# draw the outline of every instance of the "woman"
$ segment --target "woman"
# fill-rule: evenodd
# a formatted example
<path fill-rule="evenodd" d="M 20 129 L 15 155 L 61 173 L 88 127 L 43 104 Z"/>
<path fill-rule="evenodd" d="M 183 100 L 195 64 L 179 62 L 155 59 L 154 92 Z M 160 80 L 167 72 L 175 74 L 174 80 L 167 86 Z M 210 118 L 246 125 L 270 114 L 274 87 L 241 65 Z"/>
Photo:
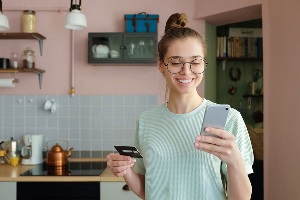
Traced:
<path fill-rule="evenodd" d="M 234 109 L 230 109 L 227 120 L 225 130 L 208 128 L 205 131 L 220 137 L 204 136 L 200 134 L 205 108 L 212 102 L 199 96 L 196 89 L 202 81 L 204 71 L 207 63 L 204 58 L 206 53 L 205 43 L 199 33 L 190 28 L 186 27 L 187 21 L 185 14 L 176 13 L 171 15 L 166 24 L 165 33 L 158 45 L 159 63 L 159 70 L 165 78 L 168 88 L 168 99 L 165 104 L 149 110 L 141 114 L 137 121 L 136 138 L 136 146 L 144 157 L 135 159 L 117 154 L 109 154 L 107 164 L 114 175 L 123 176 L 131 190 L 141 198 L 149 200 L 197 200 L 217 200 L 226 199 L 226 192 L 229 200 L 236 200 L 250 199 L 252 190 L 247 174 L 252 173 L 253 153 L 246 126 L 239 112 Z M 223 173 L 227 182 L 227 188 L 223 187 L 222 180 Z M 134 165 L 134 169 L 130 168 Z"/>

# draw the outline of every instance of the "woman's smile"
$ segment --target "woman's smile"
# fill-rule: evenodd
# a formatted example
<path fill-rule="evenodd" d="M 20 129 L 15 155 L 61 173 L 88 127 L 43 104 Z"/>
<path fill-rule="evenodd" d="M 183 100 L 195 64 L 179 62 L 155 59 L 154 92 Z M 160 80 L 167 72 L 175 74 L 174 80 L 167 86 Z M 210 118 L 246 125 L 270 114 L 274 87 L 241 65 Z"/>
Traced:
<path fill-rule="evenodd" d="M 179 83 L 180 85 L 184 85 L 185 86 L 190 84 L 194 79 L 195 78 L 186 79 L 182 79 L 176 78 L 176 79 Z"/>

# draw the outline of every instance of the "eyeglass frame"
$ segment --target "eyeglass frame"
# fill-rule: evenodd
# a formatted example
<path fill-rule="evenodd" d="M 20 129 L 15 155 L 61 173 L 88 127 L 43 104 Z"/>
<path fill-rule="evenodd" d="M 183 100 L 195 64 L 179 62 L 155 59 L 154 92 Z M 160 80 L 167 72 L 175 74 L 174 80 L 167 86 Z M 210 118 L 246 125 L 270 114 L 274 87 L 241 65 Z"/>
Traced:
<path fill-rule="evenodd" d="M 181 57 L 177 57 L 177 56 L 175 57 L 171 57 L 169 61 L 166 63 L 165 63 L 163 58 L 161 58 L 162 62 L 169 72 L 169 73 L 173 74 L 177 74 L 181 72 L 183 69 L 185 64 L 188 63 L 189 63 L 190 68 L 191 72 L 193 72 L 195 74 L 200 74 L 204 73 L 204 72 L 206 69 L 208 65 L 208 63 L 205 58 L 204 58 L 200 56 L 196 56 L 197 58 L 194 58 L 192 61 L 188 62 L 184 62 L 179 58 Z M 172 73 L 169 69 L 168 67 L 169 63 L 174 59 L 179 59 L 182 65 L 181 70 L 176 73 Z M 203 71 L 200 73 L 195 73 L 192 69 L 192 64 L 198 57 L 203 61 L 205 66 Z"/>

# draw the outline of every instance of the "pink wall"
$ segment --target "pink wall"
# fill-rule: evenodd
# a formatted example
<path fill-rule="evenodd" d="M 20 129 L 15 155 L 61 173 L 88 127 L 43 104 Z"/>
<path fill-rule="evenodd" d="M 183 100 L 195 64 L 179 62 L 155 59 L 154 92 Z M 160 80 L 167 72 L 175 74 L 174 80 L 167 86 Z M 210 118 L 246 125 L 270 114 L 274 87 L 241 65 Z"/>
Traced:
<path fill-rule="evenodd" d="M 123 32 L 125 29 L 124 14 L 133 13 L 138 13 L 144 11 L 151 14 L 159 14 L 160 20 L 158 26 L 158 37 L 160 38 L 163 32 L 165 23 L 168 17 L 175 12 L 185 12 L 189 17 L 192 27 L 204 34 L 205 27 L 203 20 L 193 20 L 194 12 L 194 1 L 169 0 L 161 1 L 157 0 L 147 1 L 125 0 L 127 1 L 114 1 L 98 0 L 96 1 L 83 1 L 82 11 L 86 16 L 88 24 L 88 28 L 81 31 L 75 31 L 75 88 L 77 94 L 158 94 L 163 96 L 165 88 L 164 81 L 158 71 L 155 64 L 151 65 L 107 65 L 95 66 L 87 64 L 87 41 L 88 32 Z M 0 40 L 0 56 L 10 56 L 11 52 L 16 51 L 22 54 L 23 50 L 28 46 L 32 47 L 36 53 L 37 60 L 36 62 L 37 66 L 46 70 L 43 80 L 42 90 L 38 89 L 38 80 L 36 75 L 32 74 L 17 74 L 21 81 L 15 88 L 0 88 L 1 94 L 68 94 L 71 84 L 71 31 L 64 28 L 64 19 L 67 11 L 37 11 L 37 31 L 47 37 L 44 43 L 44 54 L 41 58 L 39 54 L 38 45 L 37 41 L 8 41 Z M 18 0 L 3 0 L 4 13 L 8 16 L 11 26 L 10 32 L 17 32 L 21 31 L 21 17 L 22 11 L 9 11 L 9 9 L 18 9 L 22 10 L 29 9 L 38 10 L 42 8 L 59 8 L 68 9 L 71 2 L 58 0 L 25 0 L 21 2 Z M 0 77 L 9 76 L 11 74 L 0 74 Z M 203 83 L 199 88 L 203 95 Z"/>
<path fill-rule="evenodd" d="M 264 102 L 265 108 L 264 134 L 265 166 L 265 199 L 300 199 L 299 185 L 300 175 L 299 171 L 300 167 L 299 145 L 300 137 L 299 131 L 300 129 L 300 105 L 299 107 L 300 97 L 299 88 L 300 84 L 299 73 L 300 42 L 298 38 L 300 34 L 300 28 L 299 24 L 300 14 L 299 10 L 300 6 L 300 2 L 292 0 L 288 1 L 280 0 L 264 0 L 263 5 L 263 26 L 264 48 L 264 82 L 265 97 Z"/>
<path fill-rule="evenodd" d="M 300 108 L 299 104 L 300 100 L 300 95 L 299 91 L 300 83 L 299 75 L 300 71 L 298 66 L 300 53 L 300 41 L 298 40 L 300 33 L 300 28 L 299 24 L 300 14 L 299 10 L 300 2 L 295 0 L 286 1 L 282 0 L 262 0 L 262 7 L 263 30 L 264 72 L 264 181 L 264 192 L 266 200 L 293 199 L 300 199 L 299 186 L 300 175 L 299 170 L 300 166 L 299 147 L 300 136 L 299 132 L 300 126 Z M 244 10 L 247 14 L 252 13 L 254 17 L 257 9 L 261 5 L 255 5 L 260 1 L 244 1 L 232 0 L 228 1 L 216 0 L 212 1 L 198 0 L 196 17 L 212 20 L 213 24 L 218 25 L 220 17 L 224 22 L 231 23 L 235 20 L 242 20 L 245 16 L 242 14 L 236 16 L 237 10 Z"/>

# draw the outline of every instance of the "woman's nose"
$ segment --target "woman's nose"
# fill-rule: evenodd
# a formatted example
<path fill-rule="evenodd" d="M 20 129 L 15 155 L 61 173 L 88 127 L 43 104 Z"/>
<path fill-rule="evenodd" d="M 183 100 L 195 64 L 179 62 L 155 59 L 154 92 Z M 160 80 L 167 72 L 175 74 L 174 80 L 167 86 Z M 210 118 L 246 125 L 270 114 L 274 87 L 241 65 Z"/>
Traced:
<path fill-rule="evenodd" d="M 183 62 L 182 71 L 181 69 L 180 74 L 182 74 L 183 75 L 192 73 L 191 69 L 190 68 L 190 63 L 189 62 L 185 62 L 184 64 Z"/>

